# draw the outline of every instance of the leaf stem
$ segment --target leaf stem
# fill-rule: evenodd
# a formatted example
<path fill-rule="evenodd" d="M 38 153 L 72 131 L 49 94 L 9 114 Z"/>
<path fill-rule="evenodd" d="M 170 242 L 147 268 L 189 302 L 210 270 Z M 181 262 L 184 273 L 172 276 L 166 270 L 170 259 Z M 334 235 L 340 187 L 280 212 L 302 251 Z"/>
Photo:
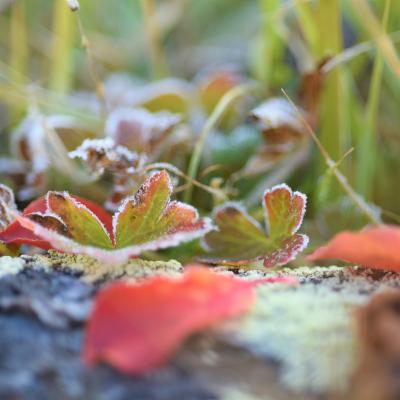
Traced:
<path fill-rule="evenodd" d="M 207 186 L 185 174 L 176 167 L 169 163 L 157 162 L 159 163 L 154 163 L 147 166 L 144 170 L 159 169 L 165 169 L 178 176 L 188 181 L 188 185 L 191 184 L 198 187 L 223 200 L 227 201 L 227 196 L 220 190 L 215 189 L 211 187 Z"/>
<path fill-rule="evenodd" d="M 90 42 L 84 30 L 83 25 L 77 11 L 75 12 L 77 20 L 81 42 L 81 44 L 84 49 L 86 53 L 89 70 L 92 80 L 95 86 L 96 94 L 100 104 L 101 109 L 101 113 L 103 117 L 103 120 L 105 120 L 107 112 L 107 105 L 104 85 L 99 76 L 97 70 L 94 55 L 93 57 L 92 47 Z"/>

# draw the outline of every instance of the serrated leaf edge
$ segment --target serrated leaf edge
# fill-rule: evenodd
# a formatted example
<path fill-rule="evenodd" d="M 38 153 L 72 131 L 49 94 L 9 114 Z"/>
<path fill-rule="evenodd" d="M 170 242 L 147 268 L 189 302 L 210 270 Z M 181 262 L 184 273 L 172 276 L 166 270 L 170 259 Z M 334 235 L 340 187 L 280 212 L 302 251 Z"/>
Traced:
<path fill-rule="evenodd" d="M 73 203 L 77 208 L 82 209 L 86 211 L 96 220 L 110 240 L 113 245 L 115 244 L 114 242 L 114 238 L 111 231 L 110 233 L 105 226 L 95 213 L 93 212 L 87 207 L 85 205 L 74 198 L 67 192 L 65 191 L 60 192 L 56 191 L 49 191 L 46 195 L 45 199 L 46 203 L 46 214 L 49 213 L 52 217 L 56 214 L 52 209 L 49 203 L 49 196 L 52 194 L 60 194 Z M 59 217 L 65 225 L 66 225 L 64 221 L 63 221 L 61 217 Z"/>
<path fill-rule="evenodd" d="M 263 196 L 262 200 L 262 204 L 264 211 L 265 226 L 267 234 L 269 234 L 270 230 L 269 213 L 267 208 L 265 199 L 268 194 L 272 194 L 276 190 L 283 189 L 287 190 L 290 194 L 292 200 L 296 196 L 301 197 L 304 201 L 304 206 L 302 209 L 301 217 L 298 223 L 291 232 L 291 235 L 294 235 L 298 231 L 301 226 L 306 212 L 307 204 L 307 197 L 305 194 L 298 191 L 293 191 L 287 184 L 283 183 L 273 186 L 272 188 L 265 190 Z M 308 235 L 307 238 L 308 241 Z"/>

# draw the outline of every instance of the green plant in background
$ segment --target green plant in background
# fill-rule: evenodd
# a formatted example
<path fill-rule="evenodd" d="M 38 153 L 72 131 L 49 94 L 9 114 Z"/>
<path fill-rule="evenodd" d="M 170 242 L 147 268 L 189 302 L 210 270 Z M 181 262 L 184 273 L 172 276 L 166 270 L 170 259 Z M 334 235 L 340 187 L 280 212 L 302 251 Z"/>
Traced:
<path fill-rule="evenodd" d="M 391 189 L 397 181 L 396 169 L 400 166 L 395 151 L 399 146 L 397 102 L 400 98 L 396 27 L 395 21 L 400 14 L 400 4 L 389 0 L 352 0 L 348 2 L 337 0 L 286 1 L 280 0 L 196 2 L 192 0 L 123 0 L 112 4 L 104 0 L 85 1 L 75 16 L 64 1 L 19 0 L 1 6 L 0 77 L 0 99 L 8 108 L 11 118 L 5 132 L 23 122 L 14 134 L 10 134 L 13 157 L 31 166 L 38 150 L 28 138 L 35 136 L 35 142 L 64 154 L 77 146 L 76 138 L 108 136 L 113 124 L 126 125 L 144 140 L 148 131 L 155 138 L 145 146 L 151 161 L 172 163 L 182 182 L 177 188 L 177 196 L 193 202 L 204 214 L 223 199 L 242 200 L 253 207 L 250 212 L 261 219 L 258 188 L 288 180 L 293 186 L 303 188 L 313 200 L 310 217 L 314 217 L 319 227 L 329 210 L 340 215 L 341 197 L 349 195 L 334 180 L 337 169 L 366 200 L 394 213 L 400 213 L 400 206 Z M 283 113 L 278 126 L 272 124 L 267 131 L 248 119 L 249 112 L 257 105 L 280 94 L 283 87 L 300 109 L 306 108 L 306 117 L 335 165 L 329 168 L 310 144 L 303 146 L 301 155 L 288 149 L 297 141 L 286 138 L 280 142 L 278 136 L 287 135 L 288 115 Z M 161 127 L 164 116 L 155 114 L 153 120 L 115 120 L 113 110 L 144 108 L 154 113 L 167 111 L 180 114 L 180 123 L 166 129 Z M 53 165 L 58 156 L 52 156 L 40 171 L 32 170 L 30 183 L 42 194 L 54 180 L 54 172 L 63 169 Z M 110 180 L 106 177 L 87 186 L 68 177 L 63 178 L 70 190 L 91 196 L 106 192 Z M 221 153 L 221 143 L 245 143 L 247 133 L 254 146 L 249 146 L 244 153 L 246 160 L 237 157 L 237 147 L 224 149 L 224 160 L 213 155 Z M 265 163 L 257 171 L 249 173 L 249 159 Z M 304 90 L 316 105 L 312 110 L 304 106 Z M 38 113 L 23 120 L 24 112 L 36 108 Z M 18 182 L 15 176 L 7 176 L 7 182 Z M 281 109 L 272 107 L 269 112 L 282 113 Z M 55 115 L 64 115 L 71 119 L 57 119 Z M 89 91 L 86 95 L 76 94 L 80 90 Z M 128 74 L 132 79 L 123 78 L 119 73 Z M 27 128 L 36 126 L 35 135 Z M 287 169 L 292 161 L 296 167 Z M 275 121 L 277 116 L 266 115 Z"/>

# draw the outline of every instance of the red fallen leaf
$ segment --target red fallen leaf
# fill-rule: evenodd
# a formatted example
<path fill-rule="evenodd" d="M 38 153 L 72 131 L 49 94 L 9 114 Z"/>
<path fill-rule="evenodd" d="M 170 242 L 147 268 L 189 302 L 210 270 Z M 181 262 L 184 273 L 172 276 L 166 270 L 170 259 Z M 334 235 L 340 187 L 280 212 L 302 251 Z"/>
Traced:
<path fill-rule="evenodd" d="M 336 259 L 372 268 L 397 271 L 400 271 L 400 228 L 396 226 L 386 225 L 375 226 L 369 227 L 359 232 L 350 232 L 346 231 L 338 234 L 326 245 L 321 247 L 306 258 L 313 261 L 328 259 Z"/>
<path fill-rule="evenodd" d="M 87 326 L 83 357 L 86 364 L 91 365 L 103 360 L 125 373 L 134 375 L 146 373 L 163 364 L 189 335 L 196 331 L 210 326 L 227 318 L 242 314 L 251 306 L 255 298 L 254 287 L 256 283 L 218 274 L 206 268 L 194 267 L 188 269 L 180 279 L 161 277 L 155 277 L 139 284 L 120 282 L 111 285 L 99 293 Z"/>

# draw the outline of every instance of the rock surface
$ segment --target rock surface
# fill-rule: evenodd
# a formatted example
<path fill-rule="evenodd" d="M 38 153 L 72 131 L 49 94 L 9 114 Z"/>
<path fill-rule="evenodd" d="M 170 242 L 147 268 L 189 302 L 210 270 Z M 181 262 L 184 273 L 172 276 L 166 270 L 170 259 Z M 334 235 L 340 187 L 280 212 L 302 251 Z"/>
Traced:
<path fill-rule="evenodd" d="M 73 262 L 55 254 L 49 256 L 25 257 L 22 268 L 9 269 L 0 279 L 0 399 L 46 400 L 51 399 L 119 400 L 128 399 L 189 399 L 270 399 L 274 400 L 299 399 L 322 399 L 345 392 L 357 362 L 357 339 L 354 327 L 353 312 L 358 306 L 366 303 L 372 295 L 388 287 L 399 288 L 400 282 L 398 274 L 335 267 L 286 269 L 275 272 L 240 271 L 239 275 L 246 279 L 279 274 L 296 276 L 300 282 L 297 287 L 280 284 L 259 286 L 257 302 L 251 311 L 245 316 L 193 337 L 182 348 L 168 366 L 144 378 L 126 377 L 105 366 L 88 369 L 83 366 L 80 359 L 84 324 L 91 307 L 93 297 L 101 285 L 110 278 L 110 271 L 84 273 L 86 260 L 80 259 Z M 182 268 L 176 263 L 148 263 L 137 260 L 135 265 L 143 270 L 139 274 L 132 265 L 113 273 L 112 277 L 138 279 L 157 273 L 177 275 Z"/>

